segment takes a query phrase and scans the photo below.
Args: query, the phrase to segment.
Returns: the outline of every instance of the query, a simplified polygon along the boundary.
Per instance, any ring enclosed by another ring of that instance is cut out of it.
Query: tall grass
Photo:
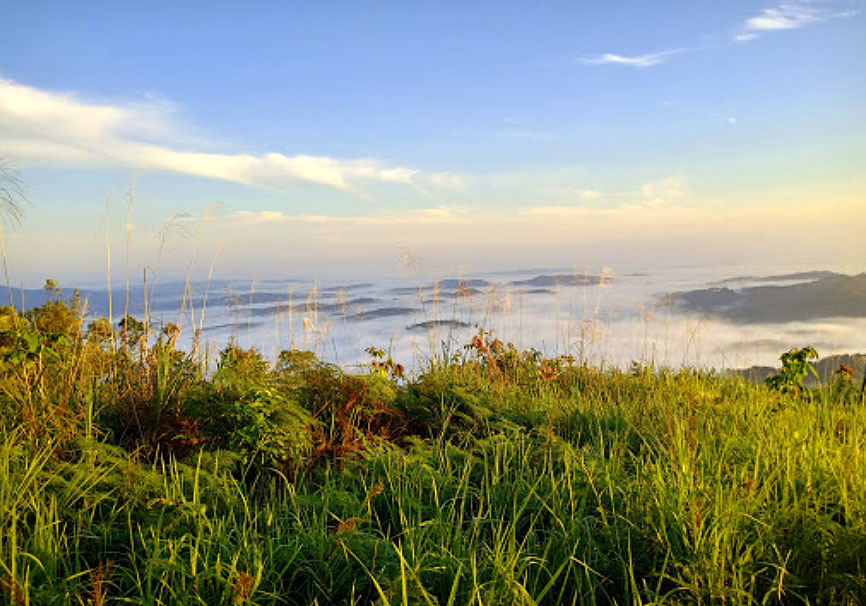
[[[385,369],[354,377],[294,351],[272,368],[254,351],[227,348],[213,377],[204,377],[167,343],[158,343],[133,365],[130,353],[99,350],[116,358],[124,389],[104,389],[112,376],[83,372],[96,352],[92,343],[56,347],[60,360],[34,362],[44,384],[28,381],[4,358],[0,380],[4,394],[0,440],[0,595],[9,604],[475,604],[860,604],[866,594],[866,409],[838,385],[816,391],[811,400],[707,373],[634,367],[631,372],[601,371],[516,350],[481,334],[459,357],[442,358],[414,378],[389,378]],[[21,409],[34,398],[42,398],[38,415],[65,415],[65,433],[46,423],[38,439],[19,428]],[[53,411],[59,384],[71,381],[74,406]],[[133,441],[118,428],[134,408],[143,429]],[[156,364],[154,379],[135,380],[150,364]]]
[[[15,307],[7,258],[3,219],[7,220],[7,225],[20,223],[23,212],[22,206],[26,199],[23,192],[23,186],[17,174],[4,160],[0,159],[0,256],[2,260],[5,281],[11,307]]]
[[[303,344],[314,352],[294,351],[293,292],[288,293],[290,351],[279,352],[272,365],[256,350],[228,344],[211,370],[196,352],[207,304],[213,260],[196,327],[190,275],[208,208],[198,221],[181,301],[179,329],[189,303],[194,351],[177,350],[177,331],[151,337],[149,312],[139,330],[128,318],[130,231],[127,235],[127,292],[121,349],[117,349],[113,318],[82,333],[79,308],[55,300],[24,314],[5,307],[0,324],[0,600],[11,605],[48,604],[475,605],[636,604],[826,604],[852,606],[866,602],[866,409],[851,376],[840,374],[834,384],[787,395],[734,378],[686,369],[677,372],[635,364],[629,372],[590,368],[597,332],[605,330],[598,308],[609,271],[601,274],[591,313],[581,321],[578,349],[553,359],[503,343],[482,330],[466,345],[438,341],[439,285],[434,281],[429,309],[420,280],[417,293],[425,319],[433,320],[429,355],[408,378],[388,354],[354,375],[315,359],[328,329],[320,327],[318,284],[302,306]],[[504,292],[481,302],[484,318],[499,310],[511,321],[511,294]],[[474,305],[458,287],[451,315]],[[153,296],[167,230],[162,235],[149,293]],[[571,346],[576,336],[570,323],[562,339]],[[251,315],[256,282],[248,295]],[[279,344],[279,309],[274,317]]]

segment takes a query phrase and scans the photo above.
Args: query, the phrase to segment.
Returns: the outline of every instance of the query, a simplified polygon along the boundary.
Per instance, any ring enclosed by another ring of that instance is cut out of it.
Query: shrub
[[[314,459],[340,459],[351,454],[361,454],[370,447],[384,440],[397,441],[403,434],[402,414],[393,404],[397,394],[397,387],[386,375],[375,373],[371,375],[346,375],[338,366],[317,362],[313,363],[307,357],[295,356],[296,365],[290,369],[284,366],[280,376],[281,383],[298,403],[310,413],[316,422],[313,432],[313,448],[312,455]]]
[[[789,393],[795,396],[805,396],[811,399],[811,392],[803,389],[803,379],[810,374],[819,378],[814,366],[808,361],[819,357],[816,351],[812,346],[807,346],[801,349],[794,348],[781,355],[782,369],[773,376],[766,379],[766,385],[772,389],[784,393]]]
[[[264,465],[285,464],[292,461],[296,461],[309,452],[311,443],[311,432],[315,424],[311,415],[290,398],[274,389],[259,387],[250,390],[241,397],[227,402],[225,408],[228,423],[227,446],[242,456],[248,464],[258,463]]]

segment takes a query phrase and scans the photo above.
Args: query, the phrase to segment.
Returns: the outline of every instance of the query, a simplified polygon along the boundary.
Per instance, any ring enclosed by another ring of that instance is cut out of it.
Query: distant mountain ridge
[[[799,281],[807,281],[836,276],[842,276],[845,274],[824,270],[810,271],[776,275],[764,276],[739,276],[722,280],[716,282],[716,284],[726,284],[749,281],[754,282],[779,282],[796,280]]]
[[[833,317],[866,317],[866,273],[852,276],[828,272],[809,272],[784,276],[768,276],[766,280],[777,279],[798,275],[803,276],[822,275],[817,279],[789,285],[765,285],[734,289],[727,287],[714,287],[670,294],[671,300],[687,311],[713,314],[734,322],[747,323],[768,323],[802,321]]]
[[[571,286],[598,285],[601,281],[601,276],[580,274],[560,274],[552,275],[542,274],[529,279],[517,280],[510,282],[514,285],[537,287]]]

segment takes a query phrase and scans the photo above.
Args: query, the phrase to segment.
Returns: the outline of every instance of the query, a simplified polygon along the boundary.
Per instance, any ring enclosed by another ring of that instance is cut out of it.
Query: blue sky
[[[379,3],[182,3],[14,2],[4,9],[4,35],[0,40],[0,153],[17,167],[32,204],[22,225],[9,231],[10,261],[18,280],[84,278],[102,272],[106,208],[114,256],[124,254],[126,189],[137,172],[133,218],[134,264],[155,263],[154,233],[175,213],[197,216],[214,200],[222,202],[201,226],[201,272],[219,248],[221,272],[232,275],[352,272],[356,265],[395,274],[399,251],[410,250],[442,268],[529,265],[632,265],[694,261],[744,263],[750,260],[866,264],[863,236],[866,221],[866,22],[858,0],[803,0],[789,2]],[[162,262],[182,268],[193,243],[178,242]]]

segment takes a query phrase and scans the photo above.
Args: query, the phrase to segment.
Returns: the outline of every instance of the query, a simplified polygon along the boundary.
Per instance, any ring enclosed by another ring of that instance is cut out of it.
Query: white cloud
[[[669,57],[683,52],[688,49],[679,48],[641,55],[629,56],[610,53],[606,53],[599,55],[586,56],[580,59],[581,63],[588,65],[616,64],[642,68],[658,65],[665,62]]]
[[[745,20],[734,36],[734,40],[741,41],[752,40],[768,32],[797,29],[807,25],[823,22],[835,18],[853,16],[857,11],[849,10],[838,10],[825,4],[821,6],[816,1],[802,0],[789,3],[782,3],[776,7],[763,9],[760,13]]]
[[[718,245],[720,250],[728,250],[732,242],[746,240],[768,244],[788,241],[791,233],[838,233],[838,216],[862,205],[862,198],[845,203],[797,204],[797,212],[785,214],[784,209],[791,207],[788,201],[765,204],[732,204],[725,200],[701,200],[700,204],[687,203],[682,178],[674,177],[646,184],[641,191],[615,205],[603,207],[589,207],[585,205],[516,207],[496,210],[448,206],[391,211],[369,216],[336,216],[292,215],[274,211],[255,213],[233,213],[222,220],[240,238],[250,238],[257,242],[285,241],[288,233],[299,248],[311,242],[325,242],[346,254],[356,254],[408,245],[427,250],[450,251],[459,256],[482,250],[513,257],[531,250],[572,249],[577,245],[591,251],[601,246],[607,250],[618,250],[623,247],[636,251],[647,250],[646,246],[677,248],[687,242],[705,249]],[[844,242],[851,242],[863,225],[863,220],[845,226]],[[238,222],[276,224],[273,231],[260,231],[258,225],[250,225],[250,230],[240,229]],[[776,225],[777,218],[783,216],[782,224]]]
[[[636,191],[626,192],[604,196],[608,201],[617,200],[614,206],[561,205],[536,207],[524,212],[530,215],[554,217],[559,216],[564,218],[582,216],[603,217],[639,211],[681,210],[689,208],[681,203],[689,196],[684,176],[673,175],[666,178],[644,184]],[[585,201],[603,198],[601,193],[593,190],[574,190],[574,194]]]
[[[359,226],[381,226],[443,224],[461,224],[472,220],[478,214],[463,208],[441,205],[436,207],[411,209],[399,211],[392,211],[366,216],[344,216],[297,214],[287,214],[281,211],[266,210],[255,212],[240,210],[226,215],[222,220],[231,224],[237,223],[246,224],[284,223]]]
[[[381,180],[402,183],[411,184],[412,178],[420,172],[419,170],[403,168],[393,168],[391,169],[382,169],[378,170],[378,176]],[[376,172],[374,168],[374,175]]]
[[[278,223],[286,221],[288,218],[282,211],[273,211],[266,210],[258,212],[238,211],[230,214],[227,218],[229,222],[249,224],[264,223]]]
[[[364,180],[410,184],[419,171],[399,166],[385,166],[381,161],[369,158],[350,160],[321,156],[301,155],[289,156],[274,152],[259,155],[232,153],[211,153],[181,149],[173,140],[181,129],[172,120],[174,109],[169,102],[158,99],[124,105],[88,103],[70,94],[45,91],[0,78],[0,147],[4,154],[32,163],[81,167],[127,166],[139,169],[168,171],[256,186],[280,187],[295,181],[306,181],[344,190],[353,190],[353,181]]]
[[[694,216],[697,211],[681,203],[687,196],[685,181],[682,175],[675,175],[656,181],[648,182],[610,206],[566,205],[547,205],[490,210],[442,204],[434,207],[384,211],[376,214],[359,216],[330,216],[303,214],[288,214],[281,211],[267,210],[252,212],[243,210],[230,213],[217,220],[230,224],[293,224],[311,227],[316,225],[330,233],[343,233],[354,238],[366,230],[386,230],[395,233],[411,234],[420,229],[436,229],[439,234],[447,234],[449,229],[470,228],[494,235],[501,229],[527,236],[526,230],[520,227],[528,220],[541,229],[531,231],[542,234],[572,226],[594,225],[614,229],[628,229],[632,226],[646,225],[647,220],[662,223],[676,217],[680,220]],[[593,200],[603,197],[597,190],[568,190],[582,200]]]
[[[625,203],[606,208],[589,208],[582,206],[540,206],[527,209],[520,213],[521,220],[530,220],[546,225],[545,229],[548,233],[552,230],[565,228],[570,225],[594,226],[601,232],[611,234],[617,231],[627,232],[645,226],[649,221],[661,224],[681,223],[685,218],[690,218],[698,215],[698,211],[690,207],[671,204],[666,200],[659,198],[654,198],[631,203]]]
[[[440,187],[458,190],[464,190],[467,184],[465,178],[461,175],[449,172],[439,172],[426,175],[426,181],[435,186]]]
[[[585,189],[583,190],[579,190],[575,192],[579,198],[587,200],[593,200],[601,198],[602,196],[601,192],[589,189]]]
[[[661,180],[644,184],[641,188],[641,193],[644,198],[642,204],[651,207],[658,207],[667,205],[681,200],[686,197],[686,190],[685,181],[683,177],[679,175],[674,175]]]
[[[774,7],[762,9],[760,13],[748,18],[736,28],[733,39],[742,42],[755,39],[768,32],[795,29],[841,17],[849,17],[857,14],[856,10],[839,10],[835,5],[837,0],[793,0],[789,2],[784,2]],[[682,53],[703,50],[707,46],[677,48],[640,55],[626,55],[614,53],[606,53],[595,55],[588,55],[580,58],[580,62],[586,65],[619,65],[642,68],[651,67],[664,63],[672,56]],[[663,102],[663,106],[668,106],[670,102]]]

